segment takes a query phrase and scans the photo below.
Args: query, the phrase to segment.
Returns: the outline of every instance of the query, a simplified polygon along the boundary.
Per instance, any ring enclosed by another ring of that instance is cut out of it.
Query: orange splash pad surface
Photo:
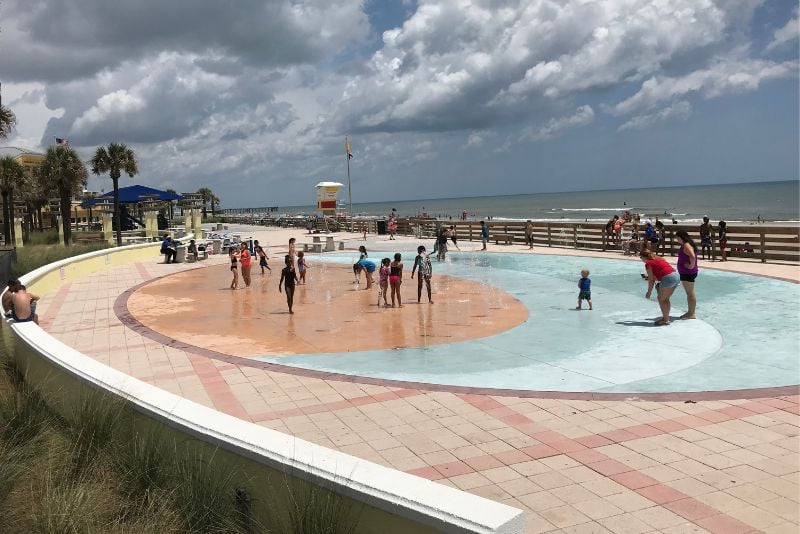
[[[507,292],[473,281],[451,276],[435,275],[432,281],[434,304],[428,304],[424,286],[421,305],[416,301],[417,281],[405,272],[401,292],[404,308],[386,308],[378,305],[378,284],[367,292],[363,276],[360,285],[355,285],[351,265],[320,262],[314,266],[312,260],[305,285],[297,285],[294,300],[294,316],[288,313],[285,294],[278,292],[279,269],[262,276],[258,267],[254,265],[251,288],[229,290],[231,277],[228,265],[220,265],[185,271],[156,280],[138,289],[128,300],[128,310],[142,324],[162,334],[185,343],[236,356],[255,356],[357,351],[413,347],[454,342],[491,336],[523,323],[528,318],[528,310],[523,304]]]

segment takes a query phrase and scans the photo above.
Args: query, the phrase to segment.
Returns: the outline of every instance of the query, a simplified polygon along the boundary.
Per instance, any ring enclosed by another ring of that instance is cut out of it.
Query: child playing
[[[362,259],[355,264],[353,266],[354,273],[357,278],[362,270],[365,272],[366,280],[366,285],[365,289],[370,290],[374,282],[372,273],[374,273],[376,269],[375,263],[370,260],[366,259]]]
[[[293,314],[293,298],[297,276],[293,264],[291,256],[287,254],[285,257],[285,267],[282,269],[281,276],[279,283],[279,292],[281,292],[281,286],[284,285],[286,294],[287,302],[290,314]]]
[[[306,284],[305,276],[306,277],[307,264],[304,258],[304,252],[301,251],[297,253],[297,264],[299,276],[298,284]]]
[[[394,256],[394,260],[390,265],[390,271],[389,280],[391,288],[391,296],[392,302],[391,306],[395,308],[395,297],[397,300],[397,305],[402,308],[402,302],[400,292],[400,287],[402,283],[403,266],[400,253],[396,253]]]
[[[230,289],[234,290],[237,289],[238,281],[238,259],[235,246],[231,246],[229,249],[229,256],[231,264],[230,268],[232,275],[232,280],[231,284]]]
[[[379,284],[380,290],[378,298],[378,305],[380,305],[380,301],[381,297],[383,298],[385,307],[388,307],[387,294],[388,287],[389,283],[390,267],[391,260],[388,258],[383,258],[381,263],[381,267],[379,273]]]
[[[262,246],[256,246],[256,251],[259,258],[259,265],[261,269],[261,274],[264,275],[266,268],[271,274],[271,269],[268,265],[267,260],[267,255]]]
[[[418,302],[421,302],[421,298],[423,283],[424,282],[427,287],[427,293],[430,305],[432,302],[431,279],[432,275],[432,264],[424,246],[418,246],[418,254],[415,258],[411,276],[413,280],[415,272],[419,269],[418,284]]]
[[[578,305],[575,309],[580,310],[582,305],[582,300],[586,300],[589,305],[589,310],[592,310],[591,289],[591,280],[588,278],[590,273],[589,270],[581,270],[581,278],[578,283],[580,290],[578,298]]]
[[[720,221],[718,224],[718,242],[720,250],[721,256],[721,261],[727,261],[727,226],[725,221]]]
[[[296,239],[294,238],[290,238],[289,241],[289,247],[288,254],[291,259],[293,267],[294,266],[296,257],[296,243],[295,245]]]

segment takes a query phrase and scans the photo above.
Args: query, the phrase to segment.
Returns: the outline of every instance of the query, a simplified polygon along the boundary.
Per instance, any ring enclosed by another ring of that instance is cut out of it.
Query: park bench
[[[77,244],[81,243],[86,244],[86,243],[105,242],[106,240],[103,236],[103,232],[76,232],[72,234],[73,242]]]
[[[321,253],[322,251],[323,243],[319,242],[315,242],[311,243],[302,243],[304,252],[308,252]]]
[[[514,236],[511,234],[494,234],[492,238],[498,246],[502,240],[506,245],[511,245],[514,240]]]

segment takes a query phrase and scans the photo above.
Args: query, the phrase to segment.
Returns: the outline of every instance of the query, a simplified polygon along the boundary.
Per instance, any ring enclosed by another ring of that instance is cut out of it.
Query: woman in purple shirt
[[[696,303],[696,297],[694,287],[694,283],[698,273],[697,254],[697,247],[687,232],[683,230],[678,230],[676,234],[680,247],[678,251],[677,266],[677,270],[680,276],[680,279],[687,296],[688,311],[679,318],[683,319],[695,319]]]

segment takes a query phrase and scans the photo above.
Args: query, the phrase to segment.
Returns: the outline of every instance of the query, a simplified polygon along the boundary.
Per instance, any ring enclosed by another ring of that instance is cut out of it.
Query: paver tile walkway
[[[800,395],[778,397],[690,402],[610,401],[529,398],[455,393],[335,381],[233,364],[163,345],[124,326],[113,309],[119,295],[144,281],[197,265],[166,265],[150,262],[116,267],[73,282],[42,299],[39,308],[43,328],[62,341],[104,363],[151,384],[248,421],[523,509],[528,515],[528,532],[614,532],[796,533],[800,528]]]

